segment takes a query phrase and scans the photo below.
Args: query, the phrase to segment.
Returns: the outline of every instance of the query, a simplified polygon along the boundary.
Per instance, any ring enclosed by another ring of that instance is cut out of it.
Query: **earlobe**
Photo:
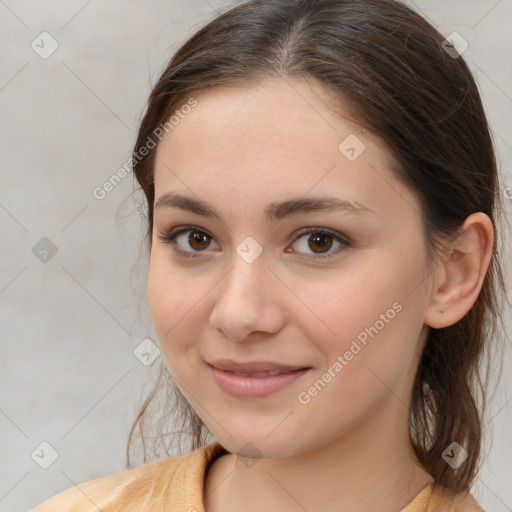
[[[492,222],[488,216],[481,211],[468,216],[463,224],[460,235],[446,247],[447,255],[434,274],[432,291],[425,315],[425,324],[434,328],[443,328],[454,324],[464,317],[474,304],[479,294],[491,260],[494,242],[494,231]]]

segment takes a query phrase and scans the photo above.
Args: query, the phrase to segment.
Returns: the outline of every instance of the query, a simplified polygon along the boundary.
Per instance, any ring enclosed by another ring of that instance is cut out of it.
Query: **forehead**
[[[381,139],[368,131],[342,110],[333,110],[333,97],[328,91],[315,83],[311,84],[300,81],[275,80],[249,87],[219,87],[194,96],[198,104],[179,120],[158,145],[155,166],[155,187],[156,197],[169,190],[191,193],[190,189],[213,197],[219,190],[247,195],[250,190],[268,203],[273,198],[304,195],[309,191],[319,195],[337,191],[359,202],[389,209],[395,202],[402,215],[404,206],[420,208],[415,197],[393,175],[391,168],[394,163],[392,156]]]
[[[336,149],[338,140],[344,132],[362,135],[363,129],[353,117],[349,118],[347,105],[333,111],[334,95],[317,81],[275,79],[266,81],[256,85],[224,86],[211,89],[195,96],[197,104],[188,114],[180,116],[178,124],[171,131],[176,146],[201,147],[210,139],[225,146],[240,139],[252,142],[236,150],[241,153],[260,142],[273,143],[265,148],[267,152],[280,148],[287,149],[294,148],[298,153],[312,145],[318,149],[329,144]],[[309,140],[311,144],[304,148],[300,143],[304,140]]]

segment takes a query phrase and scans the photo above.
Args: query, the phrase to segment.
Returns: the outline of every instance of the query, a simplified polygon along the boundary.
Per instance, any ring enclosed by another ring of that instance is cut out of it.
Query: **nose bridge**
[[[267,331],[276,332],[280,321],[276,312],[275,294],[271,292],[272,285],[271,281],[276,279],[267,267],[267,260],[262,252],[255,256],[255,245],[251,246],[251,241],[243,242],[237,247],[233,259],[233,266],[218,286],[214,308],[209,321],[213,327],[223,332],[225,336],[235,340],[243,340],[253,331]]]
[[[268,261],[263,248],[253,237],[247,236],[238,245],[234,247],[234,252],[232,256],[232,268],[226,277],[226,281],[222,288],[224,292],[237,297],[244,297],[250,300],[257,300],[258,290],[260,290],[266,278]]]
[[[221,285],[217,303],[221,303],[221,306],[238,304],[241,311],[248,318],[261,308],[266,278],[265,274],[269,272],[266,266],[266,259],[261,255],[254,260],[249,262],[237,253],[233,257],[233,264],[222,285]]]

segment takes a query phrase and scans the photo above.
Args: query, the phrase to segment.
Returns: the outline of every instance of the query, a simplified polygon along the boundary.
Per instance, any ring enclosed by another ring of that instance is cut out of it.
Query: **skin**
[[[421,210],[417,196],[394,177],[390,152],[378,137],[330,107],[328,91],[315,81],[270,80],[256,87],[222,87],[195,96],[199,104],[158,143],[155,167],[155,202],[166,192],[180,193],[209,202],[222,213],[224,222],[171,207],[156,208],[148,281],[150,312],[164,360],[178,387],[213,434],[230,453],[214,461],[205,478],[205,508],[208,512],[269,510],[318,512],[374,510],[395,512],[406,506],[433,478],[417,464],[410,444],[408,406],[413,382],[429,327],[442,327],[455,323],[469,310],[478,296],[490,259],[493,236],[492,223],[482,212],[467,217],[463,233],[435,266],[427,259],[421,225]],[[243,361],[268,360],[313,368],[302,378],[266,398],[236,398],[224,393],[213,380],[208,363],[219,357]],[[360,216],[343,211],[311,211],[270,223],[262,213],[267,204],[291,198],[325,194],[356,201],[374,211]],[[308,404],[299,403],[298,394],[308,390],[350,347],[357,335],[376,322],[396,302],[403,307]],[[159,241],[158,235],[181,225],[198,226],[208,237],[191,247],[186,233],[175,240],[179,248],[198,257],[190,259],[173,252],[173,245]],[[330,247],[315,246],[314,234],[296,235],[304,227],[328,228],[350,238],[348,246],[327,237]],[[365,149],[355,161],[349,161],[337,147],[351,133],[365,143]],[[235,249],[250,235],[264,250],[251,264],[238,255]]]

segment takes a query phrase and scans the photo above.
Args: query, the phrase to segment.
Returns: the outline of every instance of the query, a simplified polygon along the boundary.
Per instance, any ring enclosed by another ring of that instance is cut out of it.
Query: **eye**
[[[320,256],[313,256],[312,259],[325,259],[330,257],[339,252],[344,247],[350,245],[350,241],[348,238],[341,234],[326,228],[313,227],[302,230],[294,242],[296,245],[298,240],[299,242],[298,246],[304,250],[308,249],[312,250],[315,254],[320,254]],[[333,247],[334,243],[338,243],[341,247],[329,254],[328,251]],[[306,235],[310,235],[304,241],[300,242],[301,239],[306,237]],[[292,252],[287,249],[286,252]]]
[[[209,244],[208,240],[214,239],[208,234],[195,226],[183,226],[167,233],[159,233],[158,237],[161,242],[172,245],[172,250],[178,254],[187,257],[197,257],[197,256],[183,248],[187,244],[195,250],[195,252],[201,252],[208,248]],[[188,236],[183,236],[188,234]]]
[[[350,241],[346,236],[326,228],[311,227],[300,231],[294,240],[293,245],[298,244],[304,250],[310,249],[315,254],[321,256],[306,256],[306,259],[325,259],[330,257],[339,252],[342,248],[350,245]],[[185,257],[199,257],[199,252],[204,252],[208,249],[213,238],[207,233],[196,226],[183,226],[166,233],[159,233],[158,238],[161,242],[172,245],[172,250],[176,253]],[[333,247],[335,243],[339,244],[339,248],[328,255],[328,251]],[[299,241],[307,235],[311,235],[304,242]],[[297,252],[286,249],[285,252]],[[192,251],[187,250],[187,246],[193,249]]]

